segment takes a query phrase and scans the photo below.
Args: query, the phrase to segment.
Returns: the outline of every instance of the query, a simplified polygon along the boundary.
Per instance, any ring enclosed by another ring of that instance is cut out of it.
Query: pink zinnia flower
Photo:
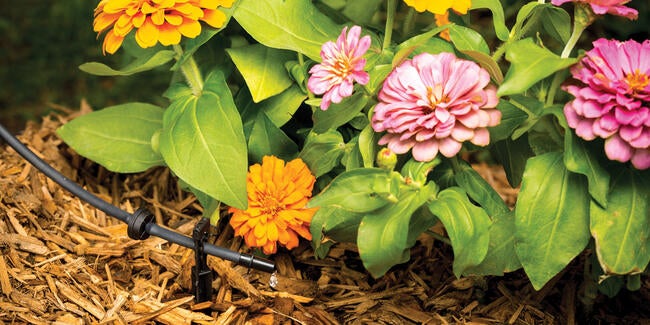
[[[320,54],[323,63],[313,66],[309,71],[311,74],[307,84],[308,89],[313,93],[319,95],[324,94],[322,101],[320,106],[322,110],[327,110],[331,103],[340,103],[343,98],[351,96],[353,89],[353,82],[355,81],[360,84],[365,85],[369,80],[369,74],[363,70],[367,61],[362,57],[369,48],[371,43],[371,38],[367,35],[360,39],[361,28],[354,25],[346,35],[347,27],[344,27],[336,43],[330,41],[325,43],[322,47]]]
[[[638,11],[632,8],[627,7],[624,5],[631,0],[551,0],[552,4],[559,6],[560,5],[567,2],[580,2],[584,3],[589,4],[595,14],[601,15],[610,14],[625,17],[629,19],[636,19],[638,16]]]
[[[372,121],[372,128],[378,132],[387,132],[379,141],[380,145],[387,144],[388,148],[398,154],[402,154],[412,150],[413,157],[419,161],[429,161],[435,158],[438,152],[447,157],[452,157],[460,151],[463,141],[469,141],[482,147],[489,143],[489,133],[486,127],[498,125],[501,118],[501,112],[495,109],[498,102],[495,86],[489,86],[490,78],[488,72],[471,61],[463,60],[450,53],[443,53],[436,55],[422,53],[396,67],[386,79],[379,94],[379,103],[375,106]]]
[[[622,42],[600,38],[593,43],[594,48],[588,52],[578,65],[574,66],[571,71],[574,78],[582,82],[580,85],[569,85],[564,88],[576,98],[564,106],[564,113],[570,127],[575,129],[577,135],[586,140],[592,140],[598,137],[605,139],[605,151],[609,159],[624,162],[631,161],[636,168],[641,170],[650,168],[650,39],[641,44],[633,40]]]

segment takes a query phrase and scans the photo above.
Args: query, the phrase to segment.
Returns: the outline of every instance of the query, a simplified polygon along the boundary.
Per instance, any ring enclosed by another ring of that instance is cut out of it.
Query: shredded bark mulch
[[[613,300],[595,293],[592,306],[581,301],[587,296],[582,285],[584,256],[580,257],[564,272],[539,291],[534,290],[521,270],[499,277],[470,277],[457,279],[451,271],[453,253],[449,245],[423,235],[411,252],[411,261],[395,267],[383,277],[375,280],[365,271],[353,244],[336,244],[326,259],[317,260],[307,242],[291,252],[283,251],[272,257],[277,264],[277,284],[270,286],[271,276],[210,256],[208,264],[215,274],[213,283],[214,295],[210,301],[195,304],[192,296],[191,267],[195,261],[193,251],[154,237],[141,241],[127,237],[126,225],[83,202],[44,176],[4,144],[0,154],[0,323],[61,324],[431,324],[568,324],[585,323],[608,324],[650,324],[648,279],[643,277],[642,290],[622,293]],[[167,168],[155,168],[139,174],[121,175],[111,173],[74,153],[54,134],[57,126],[91,109],[83,103],[80,112],[58,107],[64,114],[46,116],[41,123],[28,123],[19,138],[46,161],[69,178],[105,200],[131,212],[144,205],[155,213],[157,223],[189,236],[202,211],[193,195],[183,192]],[[509,204],[514,205],[517,190],[509,187],[501,168],[478,163],[475,168],[495,187]],[[249,252],[240,239],[234,237],[225,217],[212,231],[210,242],[235,250]]]

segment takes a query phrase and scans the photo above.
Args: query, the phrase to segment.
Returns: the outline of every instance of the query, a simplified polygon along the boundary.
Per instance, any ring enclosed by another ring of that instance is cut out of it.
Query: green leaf
[[[564,44],[568,42],[571,32],[570,28],[571,26],[571,16],[563,9],[550,4],[543,7],[544,8],[541,14],[541,21],[545,30],[554,38]]]
[[[586,186],[580,177],[567,171],[564,167],[562,153],[549,153],[529,159],[524,174],[522,184],[516,207],[515,227],[516,231],[516,252],[534,288],[538,290],[555,275],[564,269],[573,258],[583,251],[590,238],[588,229],[589,197],[586,190]]]
[[[499,88],[497,94],[499,96],[504,96],[522,93],[538,82],[559,70],[567,68],[577,62],[577,59],[571,58],[563,59],[550,51],[535,44],[532,39],[528,38],[511,44],[508,48],[506,54],[506,58],[511,64],[504,81]]]
[[[648,173],[642,174],[625,169],[613,178],[607,208],[602,207],[594,202],[591,203],[591,233],[595,240],[596,253],[601,266],[606,274],[636,274],[644,271],[650,260],[650,225],[649,210],[650,188],[647,177]]]
[[[459,168],[461,170],[456,172],[454,177],[457,184],[466,191],[468,195],[482,207],[491,216],[504,214],[510,211],[508,207],[503,200],[491,185],[480,176],[469,164],[464,161],[459,161]]]
[[[439,34],[439,33],[444,30],[449,26],[441,26],[432,29],[424,33],[415,36],[399,44],[396,49],[396,52],[392,61],[392,66],[395,67],[399,65],[418,49],[423,46],[429,43],[435,35]],[[453,47],[449,46],[449,45],[446,41],[440,40],[442,43],[438,41],[433,41],[432,45],[433,44],[440,46],[444,49],[449,50],[446,52],[453,52]],[[439,52],[430,52],[434,54]],[[444,43],[444,45],[440,44]]]
[[[517,187],[521,182],[526,163],[529,158],[533,156],[533,153],[528,143],[528,139],[527,134],[514,140],[508,138],[497,142],[492,145],[491,150],[494,157],[504,168],[508,182],[513,187]]]
[[[435,218],[430,219],[428,226],[424,220],[416,220],[419,226],[417,230],[410,228],[412,215],[419,208],[435,193],[435,186],[425,186],[418,190],[410,189],[400,194],[397,203],[387,205],[364,216],[358,228],[357,244],[361,258],[365,267],[373,277],[379,277],[383,275],[394,265],[406,262],[410,258],[409,249],[414,243],[408,239],[415,237],[409,232],[416,231],[421,232],[434,224]]]
[[[378,168],[359,168],[353,170],[347,171],[340,174],[319,194],[311,199],[308,204],[309,207],[316,207],[331,206],[357,213],[367,213],[382,207],[390,202],[388,199],[391,195],[391,183],[390,172],[386,170]]]
[[[248,154],[251,161],[261,162],[264,155],[274,155],[284,160],[288,160],[297,155],[298,151],[298,146],[279,128],[264,114],[258,114],[255,122],[248,139]]]
[[[359,114],[368,102],[369,98],[364,92],[358,91],[351,96],[342,100],[341,103],[332,103],[328,109],[324,111],[317,108],[313,115],[314,123],[313,131],[317,133],[322,133],[330,129],[335,129],[351,120]]]
[[[537,6],[543,5],[543,3],[531,1],[525,5],[520,8],[517,14],[516,21],[514,25],[511,30],[510,38],[516,40],[522,37],[521,32],[527,28],[522,28],[523,24],[531,17],[534,12],[535,14]],[[529,23],[535,23],[530,21],[529,21]]]
[[[242,120],[244,121],[245,130],[249,130],[250,124],[257,119],[257,114],[264,113],[277,127],[281,127],[287,123],[298,109],[307,96],[297,85],[293,85],[282,93],[267,99],[259,103],[254,103],[249,91],[240,91],[237,95],[237,104],[241,111]]]
[[[247,208],[246,178],[248,163],[246,152],[246,145],[242,123],[227,84],[222,73],[216,70],[206,78],[203,90],[200,96],[189,95],[175,99],[165,113],[163,128],[160,138],[160,151],[171,170],[181,179],[189,185],[206,194],[231,206],[241,209]]]
[[[230,56],[239,71],[242,75],[250,91],[255,102],[259,102],[265,99],[278,94],[290,87],[293,82],[289,76],[284,66],[286,62],[294,58],[295,54],[289,51],[273,49],[259,44],[254,44],[247,46],[227,49],[226,51]]]
[[[489,55],[490,50],[488,45],[481,35],[481,34],[474,30],[469,28],[457,25],[450,25],[449,28],[450,39],[456,48],[461,51],[474,51]]]
[[[377,152],[377,146],[376,144],[380,138],[379,134],[373,130],[371,125],[369,124],[360,132],[358,141],[359,149],[360,153],[362,157],[364,167],[369,168],[374,166],[374,163]]]
[[[430,161],[424,162],[417,161],[412,158],[407,161],[401,169],[401,173],[404,177],[409,179],[414,182],[422,184],[426,183],[427,177],[432,170],[442,162],[442,161],[438,155],[436,158]]]
[[[502,41],[506,41],[509,36],[509,32],[505,23],[505,17],[503,8],[499,0],[473,0],[471,10],[486,8],[492,12],[493,18],[493,22],[497,38]]]
[[[96,162],[111,171],[122,173],[142,172],[151,167],[165,165],[162,156],[152,148],[152,136],[162,128],[163,109],[154,105],[142,103],[130,103],[109,107],[78,117],[57,129],[57,134],[71,147],[79,154]]]
[[[481,275],[495,275],[500,276],[507,272],[511,272],[521,268],[521,264],[516,254],[515,247],[515,215],[514,211],[510,211],[504,214],[496,216],[492,218],[492,224],[489,231],[490,235],[488,249],[487,253],[483,261],[478,266],[472,266],[465,270],[464,274]]]
[[[310,231],[312,235],[312,243],[316,256],[323,259],[327,254],[329,247],[334,241],[341,242],[355,242],[357,237],[358,228],[364,214],[351,212],[346,210],[331,206],[327,206],[319,208],[312,218],[310,225]]]
[[[338,165],[346,147],[342,135],[338,132],[334,130],[330,130],[324,133],[320,134],[312,132],[308,135],[306,142],[299,155],[299,156],[309,167],[316,178],[330,171]]]
[[[607,207],[607,198],[609,187],[610,175],[599,163],[594,155],[589,152],[585,146],[584,142],[576,137],[571,130],[567,129],[564,135],[565,150],[564,163],[567,169],[573,172],[581,174],[586,176],[589,184],[588,188],[591,197],[603,207]]]
[[[328,41],[335,41],[342,29],[335,24],[326,16],[316,9],[311,1],[297,0],[240,0],[239,6],[234,14],[235,19],[252,37],[260,43],[272,48],[292,50],[303,54],[316,61],[320,61],[320,51],[323,44]]]
[[[458,277],[464,274],[468,268],[479,265],[484,259],[488,250],[490,237],[489,230],[492,221],[484,210],[472,204],[469,200],[464,190],[457,187],[450,187],[440,192],[437,199],[428,204],[429,209],[444,225],[452,244],[454,253],[453,272]]]
[[[490,141],[495,142],[509,138],[513,133],[522,123],[528,119],[528,114],[517,107],[508,101],[504,100],[500,100],[496,108],[502,113],[501,122],[497,126],[488,128],[490,135]]]
[[[386,77],[391,73],[394,67],[390,64],[384,64],[382,65],[378,65],[372,68],[369,73],[369,82],[365,86],[369,93],[374,93],[378,92],[379,87],[381,87]]]
[[[97,62],[90,62],[79,65],[79,69],[87,73],[100,76],[126,76],[141,72],[150,70],[165,64],[171,61],[175,55],[174,51],[168,50],[162,50],[155,53],[151,56],[146,56],[136,59],[125,67],[119,70],[114,69],[104,64]]]

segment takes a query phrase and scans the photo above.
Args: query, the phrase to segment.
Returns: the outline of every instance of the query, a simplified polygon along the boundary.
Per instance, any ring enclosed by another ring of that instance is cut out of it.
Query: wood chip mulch
[[[277,284],[270,287],[271,275],[252,270],[210,256],[207,263],[215,273],[212,300],[194,304],[191,285],[191,266],[194,262],[193,251],[154,237],[141,241],[131,240],[126,233],[126,225],[95,209],[63,189],[28,164],[11,149],[3,145],[0,151],[0,324],[328,324],[576,324],[581,318],[579,304],[582,263],[576,263],[540,291],[534,291],[521,270],[501,277],[471,277],[456,279],[451,271],[453,253],[450,246],[423,235],[411,252],[411,262],[395,267],[383,277],[375,279],[365,272],[353,244],[336,244],[326,259],[316,260],[307,242],[291,252],[284,251],[272,257],[277,265]],[[79,112],[58,107],[65,113],[46,116],[41,123],[28,123],[19,138],[63,174],[105,200],[131,212],[144,205],[155,213],[157,223],[189,236],[201,213],[201,207],[193,196],[181,190],[174,177],[164,168],[155,168],[141,174],[125,175],[113,174],[74,153],[55,134],[56,128],[70,119],[89,111],[86,103]],[[620,310],[627,310],[625,301],[600,299],[593,314],[598,323],[650,323],[640,311],[614,316]],[[514,204],[517,190],[509,188],[501,170],[492,166],[476,165],[476,169],[493,185],[503,189],[501,193],[508,203]],[[223,219],[212,231],[211,242],[234,250],[247,251],[241,240],[233,237],[232,230]],[[646,282],[642,291],[631,293],[633,303],[650,299]]]

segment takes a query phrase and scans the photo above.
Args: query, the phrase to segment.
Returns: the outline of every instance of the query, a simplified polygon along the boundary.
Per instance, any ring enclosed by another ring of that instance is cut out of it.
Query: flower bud
[[[376,163],[378,167],[388,170],[393,170],[397,162],[397,155],[388,148],[382,148],[378,153],[376,157]]]

